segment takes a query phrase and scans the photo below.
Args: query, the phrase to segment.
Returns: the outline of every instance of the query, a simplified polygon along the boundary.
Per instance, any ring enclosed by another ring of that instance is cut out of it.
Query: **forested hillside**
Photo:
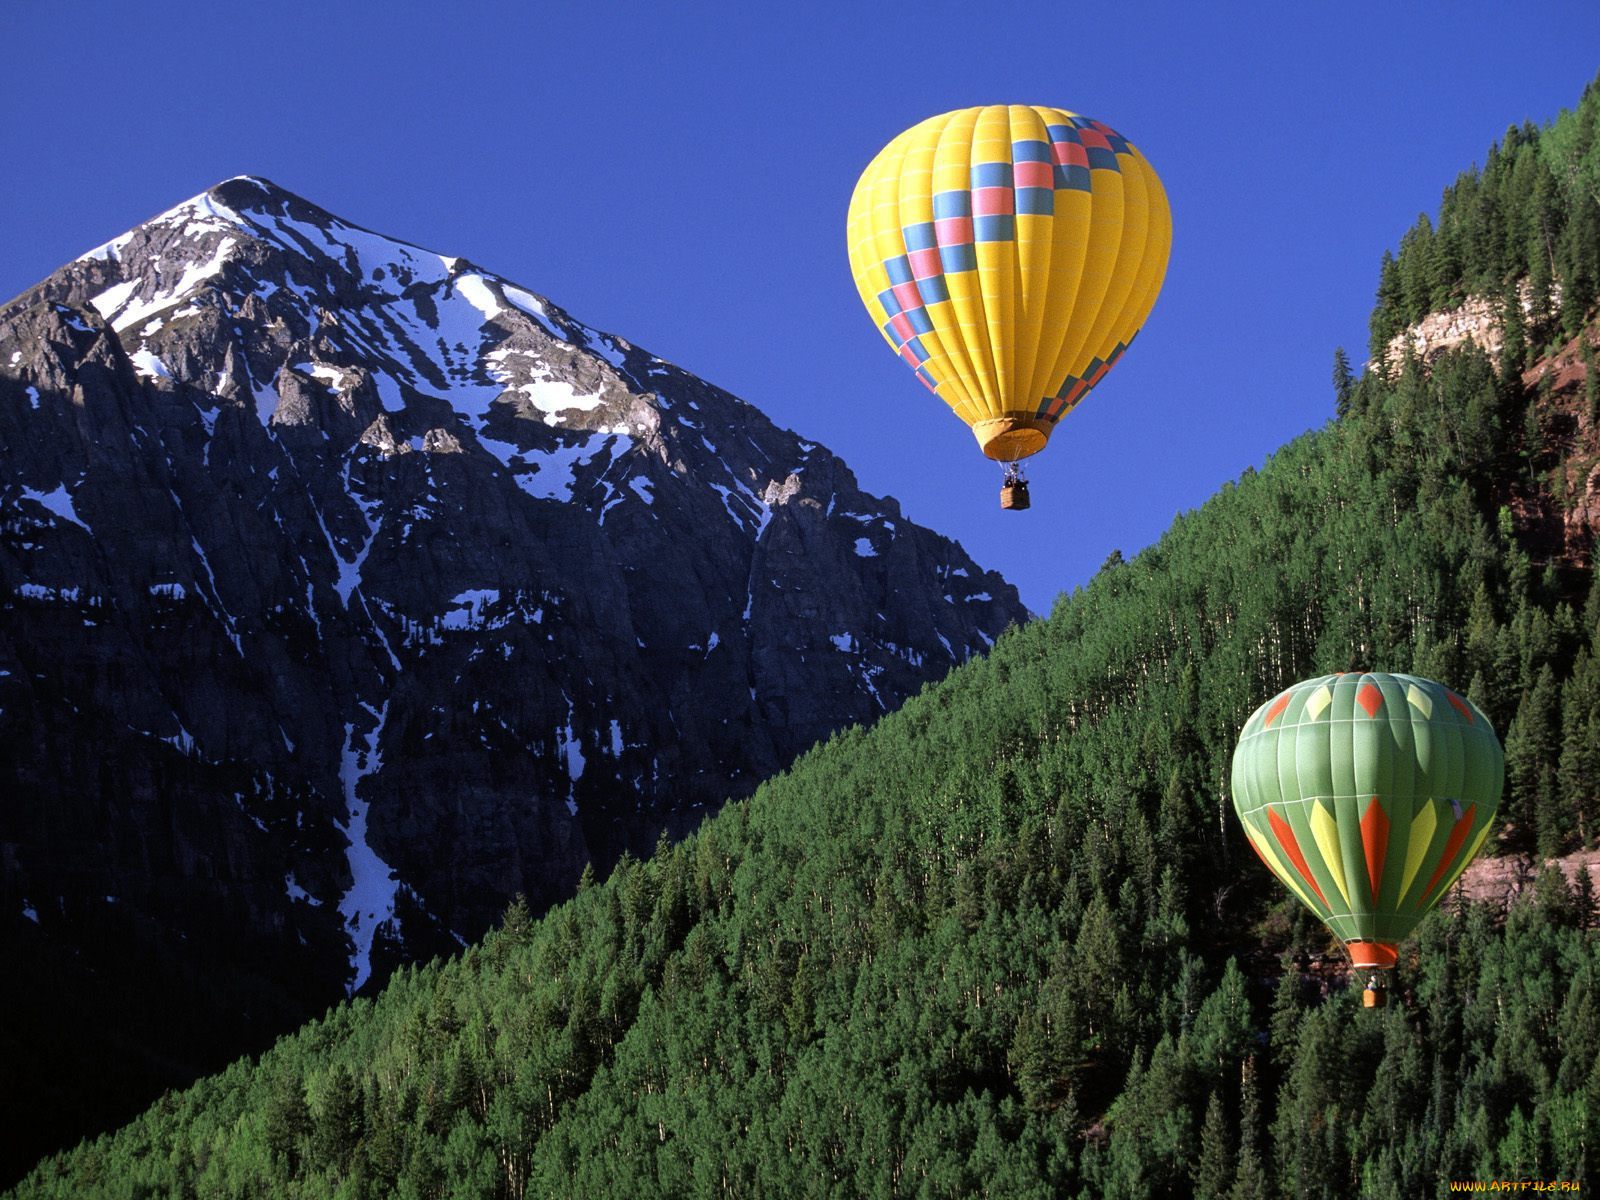
[[[1407,1197],[1448,1193],[1450,1179],[1600,1179],[1600,937],[1592,885],[1546,870],[1508,912],[1452,897],[1402,949],[1397,1003],[1370,1012],[1315,960],[1339,953],[1246,850],[1225,791],[1235,734],[1257,703],[1296,678],[1339,669],[1413,671],[1468,690],[1506,742],[1508,790],[1491,852],[1552,854],[1595,843],[1600,812],[1600,592],[1588,554],[1547,559],[1526,533],[1527,498],[1600,456],[1592,382],[1541,394],[1470,346],[1424,366],[1413,359],[1334,384],[1341,419],[1288,445],[1127,562],[1114,552],[1092,583],[872,728],[838,735],[683,842],[621,866],[536,923],[514,905],[499,932],[450,962],[403,970],[377,1000],[348,1003],[264,1055],[166,1099],[121,1132],[44,1163],[18,1190],[25,1196],[580,1196]],[[1568,214],[1592,261],[1595,213]],[[1572,114],[1529,140],[1559,139]]]
[[[1578,105],[1543,130],[1530,124],[1509,127],[1502,141],[1490,149],[1483,167],[1466,170],[1444,194],[1436,221],[1424,213],[1401,239],[1397,256],[1384,252],[1377,302],[1371,321],[1371,356],[1378,360],[1392,337],[1427,313],[1451,309],[1470,296],[1484,296],[1498,302],[1513,357],[1520,360],[1557,335],[1567,339],[1579,332],[1600,293],[1600,82],[1587,87]],[[1515,300],[1518,285],[1528,286],[1528,310]]]

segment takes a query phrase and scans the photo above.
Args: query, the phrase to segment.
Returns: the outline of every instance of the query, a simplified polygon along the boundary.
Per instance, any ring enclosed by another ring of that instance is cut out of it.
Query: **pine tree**
[[[1501,322],[1502,342],[1499,367],[1503,387],[1514,387],[1520,395],[1520,375],[1528,354],[1527,331],[1519,290],[1515,284],[1509,284],[1506,288],[1501,307]]]
[[[311,1131],[311,1117],[299,1079],[285,1073],[276,1080],[266,1106],[264,1117],[266,1143],[270,1152],[284,1157],[288,1162],[291,1175],[296,1171],[301,1153],[301,1140]]]
[[[1522,452],[1528,464],[1529,475],[1531,480],[1534,465],[1544,454],[1546,447],[1543,420],[1543,405],[1539,403],[1529,403],[1524,411],[1522,434]],[[1544,393],[1541,386],[1541,398]]]
[[[1348,1007],[1325,1005],[1311,1011],[1302,1022],[1292,1065],[1280,1088],[1272,1130],[1274,1158],[1280,1169],[1280,1183],[1290,1195],[1333,1195],[1342,1178],[1340,1166],[1350,1160],[1336,1140],[1346,1121],[1359,1109],[1362,1097],[1349,1089],[1351,1063],[1363,1060],[1355,1055]]]
[[[1186,895],[1181,872],[1170,863],[1163,868],[1154,907],[1146,926],[1145,944],[1155,950],[1169,950],[1182,945],[1189,939],[1190,929],[1186,914]]]
[[[1594,349],[1586,333],[1581,339],[1582,359],[1585,372],[1585,392],[1588,426],[1591,433],[1600,427],[1600,365],[1597,365]]]
[[[1256,1059],[1252,1056],[1241,1064],[1241,1102],[1239,1148],[1236,1174],[1229,1200],[1267,1200],[1269,1193],[1269,1182],[1261,1154],[1261,1117],[1257,1078]]]
[[[364,1097],[352,1073],[341,1064],[335,1067],[325,1082],[321,1102],[316,1112],[311,1133],[315,1161],[322,1166],[343,1173],[362,1135],[364,1124]]]
[[[1448,238],[1442,222],[1424,251],[1423,278],[1427,292],[1427,307],[1429,311],[1438,312],[1447,311],[1457,303],[1461,270],[1452,241]]]
[[[1407,325],[1399,266],[1391,252],[1385,250],[1382,257],[1376,303],[1370,319],[1369,357],[1383,375],[1387,373],[1389,342]]]
[[[1533,208],[1529,222],[1530,239],[1526,254],[1529,266],[1528,279],[1531,307],[1529,329],[1541,341],[1550,332],[1551,296],[1554,280],[1554,187],[1547,172],[1540,171],[1534,187]]]
[[[1557,777],[1562,809],[1573,821],[1578,842],[1586,845],[1590,838],[1595,806],[1600,800],[1600,658],[1586,646],[1581,646],[1575,659],[1572,673],[1562,686],[1560,703],[1562,732]]]
[[[1200,1136],[1200,1152],[1192,1175],[1194,1200],[1223,1200],[1227,1197],[1236,1174],[1230,1135],[1220,1094],[1216,1089],[1210,1095]]]
[[[1560,694],[1549,662],[1541,666],[1535,686],[1518,708],[1505,738],[1506,788],[1505,816],[1523,831],[1521,841],[1545,856],[1557,854],[1568,832],[1561,818],[1555,768],[1559,758],[1559,731],[1557,723]]]
[[[1405,324],[1414,324],[1429,312],[1430,292],[1427,269],[1434,238],[1431,219],[1425,214],[1419,214],[1417,221],[1401,240],[1398,264]]]
[[[1335,411],[1338,418],[1342,419],[1349,414],[1355,383],[1354,378],[1346,352],[1342,346],[1335,349],[1332,376],[1335,397]]]
[[[1122,940],[1112,907],[1098,890],[1090,901],[1079,930],[1067,975],[1071,990],[1089,1025],[1088,1034],[1099,1046],[1106,1046],[1111,1039],[1115,991],[1124,978]]]
[[[1190,802],[1184,785],[1181,770],[1174,765],[1163,792],[1157,816],[1156,845],[1161,860],[1174,866],[1181,872],[1186,868],[1193,853],[1191,845],[1193,822]],[[1174,736],[1174,742],[1192,742],[1192,732],[1182,727],[1187,723],[1180,723],[1180,729]],[[1191,745],[1175,746],[1175,755],[1196,749]]]
[[[519,890],[503,913],[500,930],[501,937],[512,945],[523,945],[530,939],[533,918],[525,895]]]
[[[1234,958],[1230,957],[1217,988],[1203,1003],[1195,1020],[1190,1040],[1191,1050],[1198,1069],[1219,1077],[1231,1072],[1232,1064],[1244,1057],[1253,1041],[1250,1007],[1243,977]]]
[[[1299,968],[1288,954],[1280,960],[1280,974],[1272,1005],[1269,1023],[1269,1045],[1272,1064],[1280,1072],[1286,1072],[1293,1059],[1298,1044],[1300,1024],[1304,1009],[1301,993],[1302,983]]]

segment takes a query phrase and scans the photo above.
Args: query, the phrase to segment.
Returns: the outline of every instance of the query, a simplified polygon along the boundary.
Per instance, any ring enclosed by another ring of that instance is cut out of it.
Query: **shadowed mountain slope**
[[[0,310],[0,916],[8,979],[0,1048],[12,1072],[1,1137],[19,1160],[136,1111],[161,1091],[266,1043],[405,961],[459,948],[523,892],[537,911],[571,894],[583,868],[649,852],[663,828],[675,837],[834,729],[875,718],[1027,616],[1011,585],[859,485],[828,449],[777,427],[752,406],[474,264],[363,230],[262,179],[233,178],[72,262]]]

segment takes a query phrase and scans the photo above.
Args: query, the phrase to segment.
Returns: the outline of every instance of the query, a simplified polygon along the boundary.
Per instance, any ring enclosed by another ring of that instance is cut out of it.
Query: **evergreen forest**
[[[1548,127],[1512,126],[1488,153],[1484,166],[1466,171],[1444,193],[1436,220],[1423,213],[1401,239],[1397,254],[1383,253],[1376,307],[1371,318],[1371,358],[1379,360],[1394,337],[1429,313],[1452,310],[1470,297],[1484,298],[1498,312],[1516,357],[1538,353],[1551,337],[1572,338],[1587,321],[1600,292],[1600,83],[1589,85],[1575,111],[1566,111]]]
[[[536,922],[514,902],[496,933],[452,959],[403,969],[377,998],[349,1001],[255,1059],[165,1097],[125,1129],[42,1162],[13,1194],[30,1197],[999,1197],[1394,1198],[1450,1194],[1451,1180],[1565,1180],[1600,1187],[1600,915],[1592,882],[1537,863],[1597,844],[1600,819],[1600,586],[1588,557],[1554,552],[1526,534],[1534,502],[1569,508],[1600,455],[1595,370],[1566,392],[1526,383],[1522,368],[1574,333],[1592,338],[1600,267],[1600,88],[1545,129],[1514,128],[1383,263],[1374,343],[1431,309],[1532,283],[1533,313],[1496,361],[1474,347],[1374,366],[1356,379],[1341,352],[1334,371],[1336,420],[1284,447],[1127,561],[1114,552],[1092,582],[875,725],[838,734],[681,842],[620,865]],[[1417,673],[1461,688],[1491,717],[1508,753],[1502,824],[1484,851],[1521,864],[1526,883],[1506,902],[1449,897],[1402,949],[1395,1003],[1368,1011],[1338,965],[1343,952],[1248,852],[1226,795],[1234,738],[1254,707],[1297,678],[1361,668]]]

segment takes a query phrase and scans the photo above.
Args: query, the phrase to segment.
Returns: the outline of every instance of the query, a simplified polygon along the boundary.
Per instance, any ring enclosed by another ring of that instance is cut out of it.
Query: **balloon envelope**
[[[1444,685],[1414,676],[1375,673],[1332,675],[1297,683],[1258,709],[1244,726],[1232,762],[1233,803],[1251,846],[1279,879],[1345,942],[1357,966],[1392,966],[1398,945],[1455,882],[1489,834],[1502,791],[1505,763],[1499,741],[1480,709]]]
[[[1042,450],[1057,421],[1092,389],[1125,351],[1151,310],[1166,270],[1171,240],[1170,210],[1161,183],[1140,152],[1104,123],[1057,108],[1003,105],[964,109],[930,118],[897,137],[867,166],[852,196],[848,219],[849,260],[861,299],[891,347],[971,427],[988,457],[1011,462]]]

